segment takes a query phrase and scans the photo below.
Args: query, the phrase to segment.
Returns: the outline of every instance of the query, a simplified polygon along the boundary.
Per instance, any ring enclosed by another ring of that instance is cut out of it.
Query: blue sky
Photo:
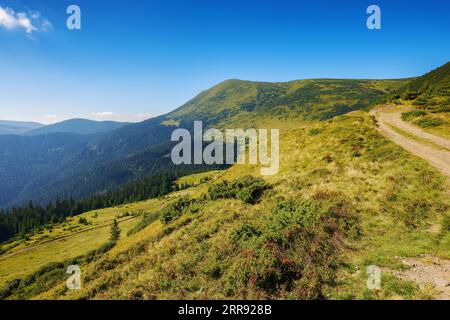
[[[261,0],[162,0],[158,1],[128,0],[0,0],[0,8],[19,22],[21,16],[29,19],[32,27],[23,22],[7,25],[0,12],[0,119],[52,122],[73,117],[138,121],[146,117],[171,111],[202,91],[226,79],[234,78],[263,81],[284,81],[297,79],[326,77],[341,78],[396,78],[420,75],[449,61],[450,43],[450,4],[445,0],[410,1],[318,0],[313,1]],[[382,29],[374,32],[366,28],[366,8],[371,4],[379,5],[382,12]],[[80,5],[82,15],[82,30],[69,31],[66,27],[66,9],[71,4]]]

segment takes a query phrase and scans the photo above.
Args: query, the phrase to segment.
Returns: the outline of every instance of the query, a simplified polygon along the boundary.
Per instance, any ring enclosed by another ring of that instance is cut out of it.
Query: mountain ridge
[[[72,118],[64,121],[34,129],[26,132],[25,135],[32,136],[39,135],[43,135],[51,133],[65,133],[88,134],[92,134],[111,131],[122,127],[131,124],[126,122],[104,121],[98,121],[80,118]]]
[[[44,126],[44,125],[37,122],[23,121],[1,120],[0,121],[0,135],[7,135],[22,134],[28,131],[32,130],[37,129]]]
[[[258,126],[265,120],[287,121],[312,120],[326,120],[356,110],[367,110],[386,96],[403,87],[416,78],[388,80],[363,80],[343,79],[295,80],[284,83],[258,82],[235,79],[227,80],[203,91],[180,107],[167,114],[90,137],[84,142],[85,146],[76,151],[59,162],[44,175],[36,175],[18,194],[15,200],[7,203],[0,201],[0,206],[15,205],[32,199],[44,204],[57,197],[66,197],[72,195],[80,198],[117,187],[128,181],[141,178],[163,168],[172,145],[170,138],[171,132],[178,127],[192,129],[193,120],[204,121],[204,127],[218,126]]]
[[[168,120],[175,121],[179,127],[192,129],[194,120],[204,121],[204,127],[242,124],[248,120],[248,126],[255,126],[254,120],[274,118],[283,120],[288,119],[325,119],[357,109],[364,109],[381,97],[392,87],[398,88],[405,80],[303,80],[280,83],[256,82],[241,80],[228,80],[202,92],[180,107],[167,114],[138,123],[132,124],[110,131],[84,137],[84,147],[69,148],[71,154],[65,155],[63,150],[58,162],[32,175],[33,179],[28,179],[26,184],[21,183],[20,192],[15,193],[17,198],[8,202],[0,201],[0,206],[12,206],[32,200],[38,203],[44,204],[58,197],[63,198],[71,196],[80,198],[115,188],[128,181],[141,178],[151,174],[157,167],[160,171],[170,159],[166,157],[173,144],[170,140],[170,135],[177,126],[167,124]],[[9,155],[9,163],[14,163],[14,155]],[[30,162],[30,168],[33,172],[35,168]],[[8,183],[16,184],[9,178]],[[19,175],[23,173],[14,171]]]

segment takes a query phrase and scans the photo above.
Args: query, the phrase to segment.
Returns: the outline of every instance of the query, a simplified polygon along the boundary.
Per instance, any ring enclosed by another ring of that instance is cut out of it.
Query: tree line
[[[197,165],[195,166],[180,166],[164,172],[151,175],[142,180],[130,182],[122,188],[110,191],[103,194],[97,194],[81,200],[69,199],[58,199],[44,206],[36,204],[30,201],[28,204],[22,207],[15,207],[9,210],[0,210],[0,243],[17,236],[20,237],[25,237],[31,232],[35,232],[55,224],[60,223],[70,216],[75,216],[88,211],[104,208],[117,206],[122,204],[136,202],[163,196],[174,190],[174,181],[183,176],[195,173],[224,168],[223,166],[215,166]]]

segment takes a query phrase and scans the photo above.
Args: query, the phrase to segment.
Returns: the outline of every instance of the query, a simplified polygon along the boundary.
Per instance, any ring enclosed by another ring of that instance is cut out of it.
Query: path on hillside
[[[23,248],[14,252],[0,256],[0,261],[4,260],[15,255],[29,251],[29,250],[37,248],[47,244],[78,235],[84,233],[95,230],[103,228],[110,227],[111,225],[110,223],[102,225],[86,229],[80,231],[65,235],[53,238],[28,247]],[[138,214],[137,216],[133,216],[117,222],[120,224],[126,221],[140,217]]]
[[[4,260],[15,255],[29,251],[29,250],[37,248],[50,243],[75,236],[80,234],[99,229],[109,227],[112,225],[109,223],[98,226],[86,229],[80,231],[65,235],[53,238],[21,249],[7,254],[0,255],[0,261]],[[178,192],[175,196],[168,195],[161,203],[163,204],[168,202],[176,198],[189,194],[189,188]],[[117,222],[120,224],[129,220],[138,218],[143,216],[137,214],[136,216],[132,216]]]
[[[429,290],[430,287],[434,288],[434,298],[438,300],[450,300],[450,260],[444,259],[430,255],[422,255],[414,258],[407,258],[405,257],[401,258],[402,264],[409,267],[401,270],[393,270],[388,272],[401,279],[417,283],[422,290]]]
[[[391,107],[386,106],[371,110],[370,114],[375,118],[379,131],[394,142],[409,152],[425,160],[447,177],[447,185],[450,185],[450,140],[426,132],[417,127],[405,122],[401,118],[401,112],[397,112]],[[406,258],[401,262],[410,268],[400,271],[394,271],[393,274],[401,279],[412,281],[418,284],[421,289],[433,288],[433,298],[447,300],[450,298],[450,260],[437,258],[432,256],[424,257]],[[448,187],[446,193],[449,193]]]
[[[392,140],[392,141],[411,153],[425,160],[431,165],[440,171],[444,175],[450,178],[450,140],[426,132],[401,120],[401,112],[389,112],[384,108],[378,108],[371,111],[371,115],[375,117],[380,132]],[[408,137],[396,131],[394,127],[408,134],[417,138],[418,140]],[[419,140],[426,140],[423,142]]]

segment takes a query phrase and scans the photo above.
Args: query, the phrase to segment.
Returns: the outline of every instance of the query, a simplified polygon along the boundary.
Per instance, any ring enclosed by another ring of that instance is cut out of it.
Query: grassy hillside
[[[117,219],[124,235],[136,225],[149,210],[156,210],[168,202],[171,198],[170,196],[163,200],[154,199],[113,208],[108,208],[87,212],[79,216],[67,218],[63,223],[48,227],[41,231],[30,234],[24,239],[5,242],[0,245],[0,287],[5,285],[9,281],[15,278],[26,276],[49,263],[54,263],[77,257],[96,249],[106,243],[109,237],[110,226],[113,220]]]
[[[412,101],[414,105],[421,106],[437,111],[446,107],[448,112],[448,106],[450,103],[450,61],[444,65],[418,78],[414,79],[391,94],[389,98],[392,100],[403,100]]]
[[[382,136],[372,118],[364,111],[377,102],[396,104],[406,112],[424,111],[407,120],[414,122],[426,117],[446,117],[445,104],[449,95],[446,86],[447,65],[421,78],[400,80],[306,80],[283,83],[264,83],[234,80],[226,81],[203,93],[170,114],[117,130],[95,142],[95,146],[73,158],[86,165],[93,159],[101,165],[87,165],[86,175],[79,175],[76,170],[62,180],[68,194],[74,184],[93,191],[114,179],[114,172],[122,172],[121,176],[142,177],[152,168],[160,171],[170,149],[169,134],[176,126],[191,128],[193,120],[205,120],[206,126],[225,127],[268,127],[280,129],[280,171],[274,176],[260,177],[258,166],[236,165],[227,170],[198,174],[179,179],[175,184],[178,190],[163,198],[82,214],[90,224],[86,225],[74,218],[48,231],[0,246],[0,284],[6,284],[0,293],[2,299],[30,298],[83,299],[275,299],[383,299],[434,298],[438,292],[400,277],[398,273],[409,268],[403,263],[406,257],[439,257],[450,260],[450,219],[449,182],[424,161],[408,153]],[[82,272],[83,290],[69,291],[65,288],[66,268],[72,264],[80,265]],[[368,265],[378,265],[382,270],[382,290],[369,291],[366,286]],[[108,243],[109,224],[116,216],[121,218],[122,238],[114,245]],[[426,105],[419,105],[421,98],[428,99]]]
[[[259,180],[257,166],[236,166],[186,190],[173,193],[169,198],[136,204],[146,215],[124,228],[134,230],[123,235],[115,247],[91,253],[101,241],[85,247],[75,254],[83,255],[75,260],[82,270],[83,290],[69,292],[65,287],[65,266],[73,261],[65,260],[64,247],[57,248],[44,245],[37,251],[26,251],[29,262],[51,251],[61,264],[48,266],[34,273],[43,263],[31,263],[33,267],[14,275],[28,276],[22,280],[10,281],[1,293],[3,298],[114,299],[165,299],[188,298],[193,299],[236,298],[429,298],[434,292],[420,289],[416,284],[397,278],[394,271],[404,269],[400,258],[428,254],[450,258],[450,206],[445,179],[423,161],[409,154],[379,135],[370,116],[362,112],[354,112],[325,122],[298,122],[296,128],[281,126],[281,168],[277,175]],[[382,291],[367,291],[365,284],[366,280],[365,267],[373,263],[383,268]],[[0,259],[0,270],[24,270],[22,254]],[[125,208],[107,209],[109,219]],[[67,249],[76,242],[78,238],[67,238]],[[3,272],[3,281],[13,277]],[[86,213],[87,220],[92,220],[92,213]],[[199,181],[194,176],[186,181]]]
[[[408,121],[430,132],[450,138],[450,62],[422,76],[417,78],[396,90],[385,99],[385,102],[398,105],[403,107],[403,120]]]
[[[0,196],[0,208],[22,205],[30,200],[40,204],[45,204],[58,198],[85,198],[95,194],[118,188],[131,181],[167,170],[167,156],[171,148],[170,135],[177,126],[191,129],[194,120],[203,120],[206,126],[259,126],[261,119],[275,125],[289,121],[295,126],[299,120],[327,119],[357,109],[364,109],[387,93],[404,84],[408,80],[342,80],[323,79],[294,81],[285,83],[267,83],[233,80],[227,81],[204,92],[172,113],[110,131],[79,137],[77,148],[73,149],[71,143],[64,144],[65,135],[60,133],[36,137],[29,137],[21,142],[24,147],[14,149],[17,144],[15,139],[9,137],[1,141],[2,149],[10,152],[0,153],[0,162],[5,163],[0,170],[3,185],[10,186],[13,191],[5,190],[5,196]],[[51,157],[51,162],[36,163],[34,153],[36,149],[42,153],[42,158]],[[50,135],[59,140],[57,147],[49,147],[45,142]],[[16,166],[15,159],[21,159],[21,169]]]
[[[350,80],[328,79],[318,79],[314,80],[302,80],[283,83],[272,83],[231,80],[226,81],[202,93],[172,113],[168,114],[167,118],[177,120],[203,119],[210,124],[215,124],[224,120],[228,123],[237,122],[241,123],[246,119],[254,119],[255,113],[260,117],[280,119],[286,120],[293,117],[308,120],[325,120],[353,110],[365,109],[377,100],[408,82],[410,80]]]

